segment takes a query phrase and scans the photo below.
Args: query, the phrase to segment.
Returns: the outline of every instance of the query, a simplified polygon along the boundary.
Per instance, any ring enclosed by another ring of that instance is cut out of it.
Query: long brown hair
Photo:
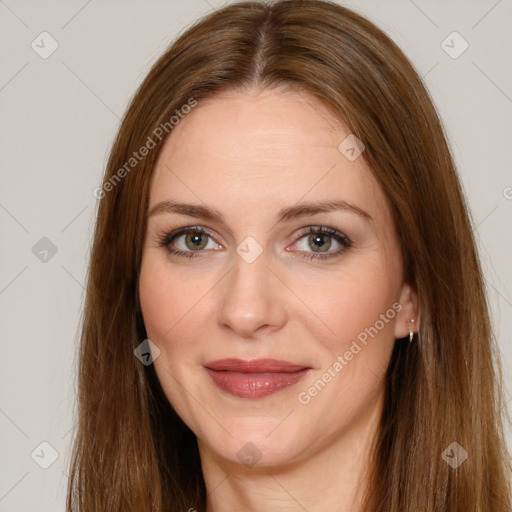
[[[131,100],[110,155],[102,187],[89,269],[80,348],[78,421],[69,482],[68,511],[133,511],[205,510],[206,493],[195,436],[175,413],[162,392],[152,365],[144,366],[132,352],[147,337],[138,301],[138,279],[146,225],[150,178],[160,148],[184,106],[230,88],[270,88],[285,85],[312,95],[332,110],[366,146],[363,155],[387,197],[392,208],[403,252],[406,279],[417,291],[422,322],[414,344],[396,343],[387,373],[384,410],[372,461],[365,511],[385,512],[509,512],[511,508],[509,484],[510,462],[503,434],[501,366],[491,328],[483,281],[467,209],[443,129],[424,84],[400,49],[374,24],[338,4],[315,0],[285,1],[270,3],[247,2],[232,4],[205,17],[182,34],[157,61]],[[455,442],[468,452],[467,460],[455,468],[445,462],[446,449]],[[150,149],[136,163],[129,159],[144,146]]]

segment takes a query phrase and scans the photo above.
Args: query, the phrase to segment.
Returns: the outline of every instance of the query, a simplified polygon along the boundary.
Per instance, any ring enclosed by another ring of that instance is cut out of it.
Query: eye
[[[301,231],[295,244],[300,247],[298,251],[300,256],[308,260],[321,260],[338,256],[352,246],[352,242],[347,236],[335,229],[324,226],[309,226]],[[207,229],[201,226],[179,228],[173,232],[160,235],[160,245],[165,248],[171,254],[191,258],[198,257],[206,249],[218,250],[221,246],[212,240],[213,234]],[[339,246],[338,250],[330,250],[335,245]]]
[[[200,226],[187,227],[176,230],[161,237],[160,244],[167,248],[168,252],[172,254],[191,258],[199,256],[203,249],[217,249],[222,246],[211,241],[211,235],[208,230]],[[209,237],[211,243],[209,245]]]
[[[352,242],[347,236],[335,229],[324,226],[310,226],[301,232],[299,240],[296,243],[304,254],[300,255],[308,260],[319,259],[320,260],[338,256],[340,255],[352,246]],[[330,250],[336,243],[339,247],[338,250]],[[307,249],[312,249],[311,253]]]

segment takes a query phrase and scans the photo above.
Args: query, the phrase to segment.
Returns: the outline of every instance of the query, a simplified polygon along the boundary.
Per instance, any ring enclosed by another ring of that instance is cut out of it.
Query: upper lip
[[[232,358],[227,358],[209,362],[204,365],[207,368],[218,371],[230,371],[242,373],[262,373],[266,372],[271,373],[290,373],[310,368],[310,367],[298,364],[291,363],[286,361],[266,358],[267,359],[244,360]]]

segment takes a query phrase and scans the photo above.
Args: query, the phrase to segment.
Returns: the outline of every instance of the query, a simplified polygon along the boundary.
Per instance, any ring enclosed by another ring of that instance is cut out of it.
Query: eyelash
[[[317,260],[325,260],[340,255],[352,246],[352,240],[341,232],[329,227],[320,225],[321,226],[309,226],[303,230],[297,238],[296,242],[308,235],[315,234],[320,234],[327,235],[333,238],[342,245],[342,248],[335,252],[323,253],[303,253],[300,255],[308,261]],[[182,235],[194,232],[207,235],[213,239],[213,234],[205,228],[200,226],[190,226],[178,229],[169,233],[162,233],[158,235],[160,246],[165,248],[169,253],[181,257],[186,257],[190,259],[197,257],[201,257],[200,253],[205,251],[183,251],[171,248],[170,244]]]

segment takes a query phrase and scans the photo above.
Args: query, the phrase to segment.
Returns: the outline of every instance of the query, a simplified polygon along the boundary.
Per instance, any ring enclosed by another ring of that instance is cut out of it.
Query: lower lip
[[[245,398],[259,398],[267,396],[293,385],[305,376],[308,371],[307,368],[296,372],[262,373],[244,373],[228,371],[218,371],[207,368],[205,368],[215,384],[222,390],[235,396]]]

